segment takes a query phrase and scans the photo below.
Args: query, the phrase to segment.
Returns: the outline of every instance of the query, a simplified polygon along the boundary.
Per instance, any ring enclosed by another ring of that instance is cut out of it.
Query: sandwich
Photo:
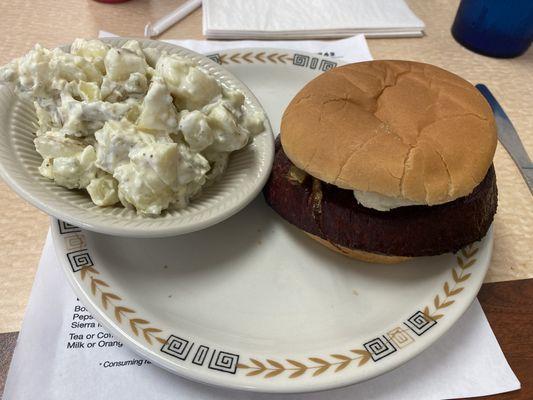
[[[397,263],[413,257],[430,256],[457,251],[463,247],[484,237],[490,227],[497,209],[497,191],[495,171],[492,162],[497,142],[496,126],[491,108],[475,87],[457,75],[432,65],[408,61],[371,61],[342,66],[328,71],[307,84],[292,100],[283,114],[272,173],[263,192],[267,203],[284,219],[332,250],[363,261],[379,263]]]

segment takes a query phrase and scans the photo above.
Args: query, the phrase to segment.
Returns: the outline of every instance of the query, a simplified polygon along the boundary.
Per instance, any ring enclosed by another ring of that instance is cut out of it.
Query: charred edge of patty
[[[493,220],[497,207],[497,191],[494,167],[490,167],[484,179],[469,195],[441,205],[429,206],[422,205],[403,207],[384,212],[364,207],[357,202],[352,191],[339,188],[320,181],[300,171],[292,164],[283,151],[278,139],[276,143],[276,151],[272,173],[263,191],[267,203],[281,216],[296,227],[330,242],[333,246],[340,246],[385,255],[410,257],[435,255],[457,251],[466,245],[479,240],[485,236]]]

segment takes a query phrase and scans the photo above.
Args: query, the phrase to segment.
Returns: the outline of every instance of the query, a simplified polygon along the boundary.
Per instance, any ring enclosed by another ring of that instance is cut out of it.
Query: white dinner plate
[[[414,357],[433,343],[453,325],[475,298],[488,268],[492,249],[492,231],[481,241],[453,254],[415,259],[399,265],[364,264],[332,252],[309,238],[279,217],[260,196],[245,209],[226,221],[199,232],[165,239],[140,239],[113,237],[82,230],[59,220],[52,219],[53,238],[60,263],[79,298],[99,321],[123,343],[157,365],[190,379],[231,388],[269,392],[303,392],[335,388],[369,379],[392,369]],[[281,113],[290,99],[306,82],[334,65],[334,61],[307,54],[282,50],[244,49],[221,52],[210,57],[222,63],[249,86],[269,113],[274,129],[278,129]]]

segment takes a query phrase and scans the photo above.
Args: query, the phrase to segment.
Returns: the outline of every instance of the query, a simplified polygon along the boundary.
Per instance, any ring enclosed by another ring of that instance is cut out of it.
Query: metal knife
[[[486,99],[490,105],[494,114],[497,127],[497,132],[499,140],[510,155],[519,169],[533,196],[533,163],[529,157],[524,147],[516,130],[500,105],[487,87],[482,84],[477,84],[476,87]]]

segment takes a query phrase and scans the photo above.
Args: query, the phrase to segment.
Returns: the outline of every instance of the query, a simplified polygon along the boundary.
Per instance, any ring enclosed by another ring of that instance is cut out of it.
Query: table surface
[[[533,48],[517,59],[494,59],[475,54],[458,45],[450,35],[450,28],[459,0],[407,0],[412,9],[427,25],[425,37],[405,39],[369,39],[368,44],[375,59],[407,59],[435,64],[458,74],[473,83],[483,82],[491,89],[506,111],[519,133],[529,154],[533,154],[533,78]],[[124,4],[109,5],[87,0],[15,0],[0,2],[0,34],[2,38],[0,64],[22,55],[37,42],[50,47],[70,42],[77,37],[96,37],[99,30],[106,30],[122,36],[142,36],[145,23],[154,20],[178,6],[184,0],[132,0]],[[47,216],[22,200],[0,180],[0,309],[0,333],[19,330],[49,222]],[[499,206],[494,225],[495,245],[492,262],[486,281],[494,282],[533,278],[533,200],[512,160],[502,147],[498,146],[494,162],[497,174],[499,193]],[[190,38],[203,39],[201,32],[201,10],[198,10],[163,34],[161,38]],[[533,376],[532,351],[530,341],[527,353],[529,360],[529,376]]]

